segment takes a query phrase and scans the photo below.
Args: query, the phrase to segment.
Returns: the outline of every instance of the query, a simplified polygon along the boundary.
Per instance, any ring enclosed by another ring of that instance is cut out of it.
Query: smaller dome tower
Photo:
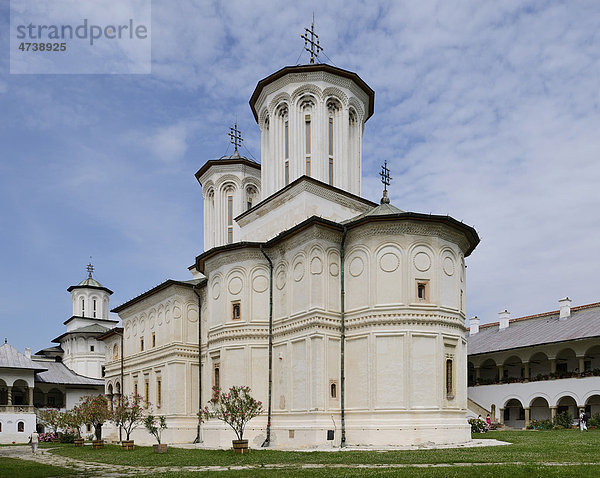
[[[204,250],[232,243],[239,241],[239,226],[233,219],[258,203],[261,197],[261,164],[240,155],[238,149],[243,140],[236,124],[230,130],[231,143],[235,145],[235,150],[233,155],[222,157],[216,160],[208,160],[195,175],[203,190],[204,208]]]

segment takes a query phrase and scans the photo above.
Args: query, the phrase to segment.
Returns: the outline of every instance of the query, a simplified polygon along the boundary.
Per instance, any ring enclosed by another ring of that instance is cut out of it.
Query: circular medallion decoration
[[[217,300],[219,298],[220,294],[220,284],[219,282],[215,282],[213,285],[212,290],[212,296],[214,300]]]
[[[187,307],[187,317],[188,321],[192,322],[196,322],[198,319],[198,311],[196,307],[192,305],[188,304]]]
[[[314,257],[311,261],[310,268],[311,274],[315,275],[323,273],[322,272],[323,268],[321,259],[318,257]]]
[[[301,281],[304,275],[305,270],[304,269],[304,263],[301,261],[294,266],[293,273],[294,280],[297,282]]]
[[[355,257],[351,262],[350,264],[350,268],[349,269],[352,276],[356,277],[360,275],[364,270],[364,264],[363,260],[359,257]]]
[[[399,259],[397,255],[393,253],[389,252],[382,255],[380,259],[380,266],[383,271],[388,272],[393,272],[398,268],[399,264]]]
[[[180,319],[182,315],[182,313],[181,308],[177,305],[175,305],[173,309],[173,315],[174,319]]]
[[[445,257],[443,261],[443,269],[445,273],[449,276],[453,275],[455,270],[454,263],[454,262],[451,257]]]
[[[165,321],[168,325],[170,323],[172,315],[172,313],[170,309],[167,309],[165,312]]]
[[[261,293],[267,290],[268,286],[268,281],[267,277],[262,275],[259,275],[254,278],[253,283],[253,290],[256,292]]]
[[[242,289],[243,284],[241,278],[237,277],[233,277],[229,282],[228,289],[231,294],[235,295],[240,293]]]
[[[280,290],[284,288],[286,284],[286,274],[285,269],[281,269],[277,274],[276,281],[276,287]]]
[[[155,315],[154,310],[149,317],[149,327],[150,329],[154,329],[155,325]]]
[[[430,269],[431,265],[431,260],[428,254],[424,252],[419,252],[414,256],[413,261],[415,268],[420,271],[424,272]]]
[[[339,268],[338,264],[334,262],[335,263],[331,263],[329,267],[329,271],[332,276],[337,276],[339,272]]]

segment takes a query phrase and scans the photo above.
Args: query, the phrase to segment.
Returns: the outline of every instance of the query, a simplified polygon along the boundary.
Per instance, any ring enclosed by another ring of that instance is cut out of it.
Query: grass
[[[292,465],[309,464],[427,464],[454,463],[511,463],[542,464],[547,462],[568,463],[596,463],[600,465],[600,454],[596,453],[600,446],[600,430],[593,430],[586,434],[575,430],[553,431],[505,431],[474,435],[474,438],[491,438],[510,442],[512,445],[480,448],[464,448],[433,450],[370,452],[360,451],[328,452],[290,452],[270,450],[252,450],[248,455],[237,455],[227,450],[215,450],[181,449],[170,447],[167,454],[155,454],[151,447],[137,447],[132,451],[122,451],[119,446],[110,445],[101,450],[93,450],[90,446],[80,448],[69,445],[58,446],[51,444],[53,453],[63,456],[85,461],[138,466],[234,466],[270,464],[288,464]]]
[[[72,470],[48,465],[20,459],[4,457],[0,457],[0,478],[13,478],[17,477],[22,478],[38,478],[62,476],[69,476],[76,473]]]

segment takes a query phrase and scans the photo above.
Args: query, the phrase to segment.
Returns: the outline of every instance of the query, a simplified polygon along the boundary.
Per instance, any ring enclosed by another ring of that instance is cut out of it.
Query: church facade
[[[465,260],[480,241],[474,229],[450,217],[405,212],[390,204],[386,190],[379,205],[361,197],[362,136],[365,123],[374,112],[374,92],[357,74],[326,64],[285,67],[259,82],[249,102],[261,132],[261,164],[240,156],[237,146],[233,155],[209,161],[196,173],[204,199],[204,250],[189,268],[193,278],[187,282],[170,280],[113,309],[122,318],[122,327],[106,334],[105,390],[112,401],[118,393],[138,393],[150,401],[157,413],[166,415],[169,426],[164,435],[167,442],[199,441],[208,446],[229,447],[234,433],[219,421],[198,422],[197,410],[209,400],[213,387],[250,386],[255,397],[263,402],[266,413],[250,422],[246,434],[252,447],[302,448],[348,445],[373,446],[467,442],[470,438],[467,412],[467,365],[465,311],[466,285]],[[140,430],[134,439],[149,441]]]

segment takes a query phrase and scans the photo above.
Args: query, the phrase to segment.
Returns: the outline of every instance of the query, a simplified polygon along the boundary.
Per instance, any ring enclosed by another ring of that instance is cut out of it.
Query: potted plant
[[[134,441],[130,439],[131,432],[136,426],[144,423],[144,410],[142,397],[138,395],[132,395],[131,397],[125,396],[120,401],[114,409],[112,420],[118,428],[120,425],[126,434],[126,440],[122,441],[122,448],[125,450],[133,450],[134,446]]]
[[[144,420],[144,424],[149,433],[153,435],[157,439],[157,444],[153,445],[154,453],[167,453],[167,444],[161,444],[161,435],[163,430],[167,428],[166,420],[166,416],[155,416],[149,413]]]
[[[75,405],[72,409],[65,412],[63,417],[63,421],[64,425],[73,430],[76,436],[74,440],[75,446],[79,447],[83,446],[84,440],[81,436],[80,429],[81,425],[85,422],[79,406]]]
[[[83,417],[84,422],[94,426],[95,438],[93,441],[93,448],[103,448],[104,443],[102,439],[102,425],[107,421],[111,419],[112,413],[108,406],[108,400],[102,395],[98,395],[96,396],[88,396],[82,397],[79,407]]]
[[[226,423],[233,429],[237,436],[237,440],[232,440],[233,450],[237,453],[248,453],[248,441],[243,438],[244,431],[247,424],[251,419],[259,415],[262,411],[262,403],[254,399],[250,394],[250,388],[246,386],[234,386],[229,389],[229,393],[222,393],[218,387],[213,387],[213,396],[208,405],[204,410],[200,412],[201,418],[205,419],[216,418]]]

